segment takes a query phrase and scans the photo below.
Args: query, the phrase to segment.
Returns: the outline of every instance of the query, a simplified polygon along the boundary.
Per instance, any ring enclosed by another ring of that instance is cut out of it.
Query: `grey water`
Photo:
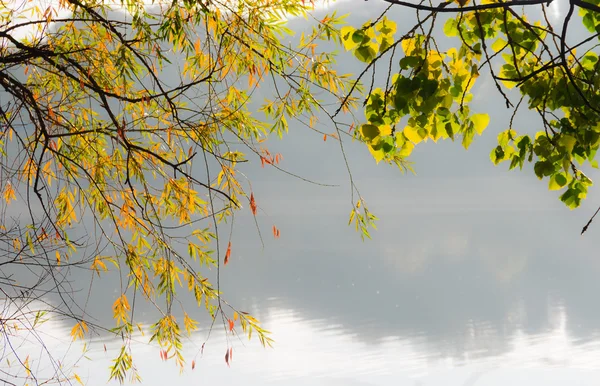
[[[184,342],[188,363],[182,375],[171,361],[161,362],[158,348],[147,344],[148,337],[137,336],[133,345],[134,361],[146,385],[184,385],[205,383],[264,385],[531,385],[594,384],[600,372],[600,306],[598,302],[600,266],[596,253],[598,228],[594,223],[583,237],[579,232],[600,202],[594,194],[579,210],[569,211],[530,170],[508,172],[502,167],[495,167],[485,158],[491,140],[481,136],[467,153],[456,143],[427,144],[414,155],[416,175],[403,175],[390,166],[376,165],[359,143],[347,146],[352,174],[371,210],[381,218],[371,240],[365,241],[347,224],[350,207],[347,175],[336,144],[311,133],[298,132],[275,144],[292,170],[314,180],[341,185],[337,187],[316,186],[267,169],[248,169],[261,211],[257,217],[266,246],[262,247],[252,215],[237,216],[231,261],[221,272],[221,287],[230,303],[257,316],[275,339],[274,348],[262,348],[255,339],[225,337],[219,324],[201,352],[210,325],[203,321],[200,331]],[[111,359],[117,356],[121,340],[99,337],[90,343],[88,357],[77,362],[77,373],[90,384],[105,384]],[[118,292],[116,283],[98,281],[89,305],[91,314],[106,315]],[[48,341],[67,342],[71,326],[57,323],[47,330]],[[235,349],[229,367],[223,358],[227,347]],[[279,240],[269,235],[272,223],[282,231]],[[80,349],[74,344],[64,358],[80,356]],[[142,308],[136,314],[143,320],[146,311]],[[304,149],[314,149],[307,158]]]
[[[302,175],[343,186],[336,188],[316,186],[281,175],[275,179],[269,170],[253,170],[255,195],[263,211],[257,217],[266,245],[261,246],[252,216],[237,217],[231,261],[221,272],[221,287],[230,303],[257,316],[275,339],[274,348],[262,348],[256,340],[226,338],[218,325],[202,351],[209,325],[204,321],[200,331],[184,342],[188,364],[181,375],[172,361],[162,362],[157,347],[146,344],[148,337],[137,337],[132,347],[137,366],[146,385],[209,383],[263,385],[529,385],[594,384],[600,372],[600,306],[598,302],[600,266],[596,253],[598,228],[593,226],[584,237],[578,234],[600,200],[591,197],[578,211],[568,211],[531,171],[509,172],[485,160],[486,140],[481,138],[468,153],[451,143],[428,145],[414,157],[417,175],[402,175],[394,168],[374,164],[367,151],[358,145],[349,147],[353,175],[372,211],[381,218],[372,239],[364,242],[346,222],[350,208],[344,167],[335,155],[336,145],[313,134],[311,165],[304,165]],[[105,384],[111,359],[117,355],[121,340],[100,337],[91,342],[87,360],[78,362],[78,374],[90,384]],[[92,314],[105,314],[117,294],[116,286],[99,281],[90,305]],[[310,136],[293,135],[279,144],[281,151],[292,153],[299,143],[311,144]],[[70,326],[54,324],[47,338],[68,341]],[[223,361],[227,346],[235,348],[230,367]],[[269,233],[273,223],[281,230],[281,237],[275,240]],[[71,346],[71,356],[81,351]],[[137,311],[142,320],[146,311]],[[299,164],[286,160],[292,168]]]

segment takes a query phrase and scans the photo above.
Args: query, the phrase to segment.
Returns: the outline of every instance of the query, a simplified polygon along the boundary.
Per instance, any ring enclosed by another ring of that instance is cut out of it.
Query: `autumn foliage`
[[[68,303],[56,305],[63,321],[68,316],[73,340],[86,341],[99,332],[112,334],[124,342],[109,371],[109,377],[118,381],[139,380],[130,339],[136,331],[145,331],[163,361],[173,361],[183,369],[183,338],[196,332],[201,326],[177,302],[178,291],[188,291],[213,320],[226,322],[228,335],[240,333],[257,336],[262,344],[270,345],[271,339],[255,318],[225,302],[221,288],[206,277],[207,270],[218,270],[229,264],[232,251],[231,241],[223,251],[215,247],[226,237],[228,227],[220,227],[239,210],[258,217],[258,205],[247,178],[237,170],[242,162],[259,162],[265,167],[281,167],[282,155],[269,153],[265,137],[285,135],[291,122],[307,117],[313,127],[319,123],[314,114],[324,109],[310,90],[328,90],[327,97],[339,100],[350,90],[350,78],[332,69],[333,53],[318,51],[319,41],[341,42],[336,15],[317,22],[290,46],[291,31],[285,26],[284,18],[305,17],[314,4],[300,0],[241,0],[233,7],[231,1],[184,2],[128,0],[119,7],[87,0],[65,0],[42,7],[36,0],[20,8],[0,4],[0,141],[1,241],[6,244],[0,264],[38,266],[42,277],[60,272],[61,280],[52,281],[48,290],[66,296],[73,291],[64,278],[91,270],[96,278],[119,273],[122,285],[112,306],[113,326],[97,325],[83,314],[72,313]],[[136,312],[135,302],[147,302],[158,307],[162,317],[148,324],[141,324]],[[9,353],[7,374],[18,374],[26,384],[32,375],[20,371],[26,356],[16,350]],[[20,329],[31,330],[30,309],[14,316],[18,323],[1,334],[7,340]],[[256,87],[276,86],[278,91],[268,94],[257,111],[247,105]],[[10,210],[25,213],[18,221],[11,219]],[[21,297],[17,287],[5,289],[10,296]],[[43,306],[32,314],[52,316]],[[234,350],[229,346],[225,360],[229,365]],[[78,228],[90,230],[82,239]],[[74,372],[68,377],[79,380]]]

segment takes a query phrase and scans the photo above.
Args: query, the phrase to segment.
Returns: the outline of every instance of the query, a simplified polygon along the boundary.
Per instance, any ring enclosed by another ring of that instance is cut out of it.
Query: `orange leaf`
[[[229,351],[229,359],[231,362],[232,358],[232,350],[234,349],[230,348]]]
[[[119,126],[117,126],[117,134],[120,139],[124,140],[125,136],[124,135],[124,131],[123,127]]]
[[[274,225],[273,227],[273,232],[274,238],[279,238],[280,234],[279,228],[278,230]]]
[[[224,265],[226,265],[228,264],[231,253],[231,241],[230,243],[229,241],[228,246],[224,260]]]
[[[256,215],[257,211],[257,207],[255,199],[253,193],[251,193],[250,200],[250,207],[253,214],[254,215]]]
[[[234,325],[234,321],[230,319],[228,321],[229,326],[229,330],[230,332],[233,331]]]
[[[192,360],[191,365],[192,370],[196,369],[195,368],[195,360]]]
[[[324,134],[323,139],[325,142],[327,139],[327,134]]]

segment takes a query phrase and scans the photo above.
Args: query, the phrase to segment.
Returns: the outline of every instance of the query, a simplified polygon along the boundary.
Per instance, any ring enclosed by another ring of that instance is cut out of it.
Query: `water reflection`
[[[226,337],[216,331],[201,356],[200,347],[206,336],[206,329],[194,335],[186,345],[186,357],[197,358],[197,367],[193,372],[189,365],[180,376],[173,376],[177,371],[172,363],[160,361],[157,348],[141,343],[144,338],[139,336],[134,337],[133,349],[137,354],[136,366],[144,377],[144,384],[155,385],[186,385],[198,382],[216,382],[230,384],[317,385],[443,385],[509,384],[521,385],[536,384],[559,384],[565,380],[576,381],[580,384],[589,384],[599,375],[600,341],[593,340],[583,344],[575,340],[568,328],[570,321],[563,304],[556,302],[548,305],[548,329],[533,335],[516,326],[511,332],[489,323],[472,321],[466,324],[463,336],[437,341],[434,345],[426,333],[386,336],[373,341],[366,341],[357,330],[369,323],[358,320],[352,329],[335,319],[308,319],[304,312],[282,307],[286,302],[282,299],[271,299],[261,305],[265,324],[274,331],[277,349],[262,349],[254,342],[249,343],[238,341],[232,342],[235,352],[231,368],[226,367],[223,357]],[[92,384],[104,383],[107,368],[121,346],[119,341],[99,339],[91,345],[92,349],[86,353],[89,360],[79,360],[77,373]],[[67,341],[69,337],[69,326],[47,325],[44,332],[54,342]],[[70,350],[70,358],[77,357],[78,344]],[[461,349],[457,349],[456,340],[464,341]]]
[[[540,194],[526,194],[531,187],[517,178],[502,180],[503,189],[491,182],[471,197],[454,186],[466,183],[468,176],[455,179],[435,179],[436,191],[451,202],[473,202],[474,210],[466,211],[448,204],[446,211],[436,211],[425,205],[431,182],[426,178],[410,180],[411,189],[401,189],[406,180],[386,183],[387,190],[367,192],[382,219],[372,241],[362,243],[353,230],[344,226],[347,221],[346,209],[337,196],[340,189],[320,189],[317,202],[339,203],[325,206],[325,215],[300,210],[289,203],[302,201],[310,208],[306,185],[256,183],[255,195],[261,198],[265,211],[258,216],[259,223],[268,229],[272,222],[283,231],[280,240],[267,239],[264,249],[257,238],[253,217],[241,215],[237,218],[231,262],[222,272],[221,287],[232,304],[255,314],[275,336],[275,350],[261,349],[255,341],[233,340],[234,358],[230,370],[223,360],[227,340],[218,330],[212,335],[194,373],[188,368],[180,378],[172,363],[161,363],[157,348],[143,344],[147,337],[137,337],[134,349],[145,384],[188,384],[201,380],[228,383],[300,385],[499,384],[499,380],[516,384],[554,384],[563,378],[584,382],[600,375],[600,312],[594,295],[600,291],[600,265],[594,258],[594,239],[577,235],[586,218],[585,209],[574,216],[557,205],[543,203]],[[116,356],[120,342],[101,336],[91,345],[90,362],[80,360],[78,373],[92,379],[106,379],[110,359]],[[109,275],[94,282],[87,310],[100,324],[111,325],[111,315],[107,312],[118,293],[119,277]],[[80,302],[88,295],[89,277],[73,276],[74,300]],[[186,358],[195,358],[207,334],[206,328],[186,342]],[[56,324],[45,333],[57,341],[68,341],[71,326]],[[140,303],[136,305],[138,322],[151,322],[157,316],[152,308]],[[510,197],[511,190],[528,198],[515,208],[496,196]],[[72,350],[59,356],[72,358],[79,350]],[[192,314],[202,320],[202,326],[209,326],[205,316]]]

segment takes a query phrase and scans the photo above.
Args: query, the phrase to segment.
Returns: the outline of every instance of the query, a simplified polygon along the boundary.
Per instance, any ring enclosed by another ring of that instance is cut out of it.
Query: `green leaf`
[[[351,36],[352,41],[357,44],[365,44],[369,42],[370,40],[369,36],[361,29],[357,30],[355,30],[353,34]]]
[[[540,132],[536,135],[536,139],[534,145],[534,152],[537,156],[547,158],[552,154],[552,149],[553,145],[550,142],[547,136],[544,132]]]
[[[379,128],[377,126],[369,124],[365,124],[361,126],[360,131],[363,136],[366,140],[371,141],[378,136],[379,136],[380,132]]]
[[[435,80],[426,79],[421,82],[421,89],[419,93],[419,94],[423,99],[427,99],[433,95],[434,95],[438,88],[438,82]]]
[[[385,154],[387,154],[392,153],[395,149],[394,143],[394,139],[390,136],[381,139],[380,144],[381,144],[381,148]]]
[[[354,52],[354,55],[361,61],[366,63],[370,63],[376,56],[377,54],[377,50],[373,48],[374,44],[371,43],[371,44],[359,46]]]
[[[518,77],[518,73],[515,70],[514,66],[511,66],[513,65],[507,63],[502,66],[499,75],[499,77],[512,79]],[[509,89],[511,89],[518,83],[514,81],[502,80],[502,84]]]
[[[468,149],[473,140],[475,132],[471,127],[464,129],[463,134],[462,144],[465,149]]]
[[[383,38],[381,41],[379,48],[379,53],[383,53],[386,50],[391,46],[393,42],[391,39]]]
[[[595,32],[595,29],[596,25],[594,16],[591,11],[585,10],[585,14],[582,19],[582,22],[586,29],[591,32]]]
[[[545,176],[549,176],[556,171],[553,163],[549,161],[545,160],[546,161],[539,161],[535,163],[534,167],[534,171],[536,175],[539,179],[541,179]]]
[[[563,173],[556,173],[551,176],[549,180],[549,190],[559,190],[564,187],[567,183],[567,178],[565,174]]]
[[[568,153],[572,153],[574,146],[577,142],[576,138],[570,135],[561,135],[558,141],[560,145],[564,146]]]
[[[400,93],[397,92],[395,95],[394,100],[394,108],[399,111],[401,111],[406,107],[408,103],[407,99],[403,97]]]
[[[581,192],[577,189],[571,187],[564,192],[560,197],[560,200],[564,203],[571,209],[577,208],[580,205],[581,199],[579,196]]]
[[[496,165],[503,161],[504,159],[505,154],[503,149],[501,146],[497,146],[496,148],[491,151],[490,157],[491,161]]]
[[[397,79],[395,86],[396,86],[397,94],[400,95],[405,96],[411,93],[420,88],[421,82],[420,78],[416,77],[417,78],[407,78],[402,76]]]
[[[446,131],[451,140],[454,140],[454,135],[455,131],[454,128],[454,124],[451,122],[453,121],[448,121],[445,126]]]
[[[458,23],[456,19],[454,18],[450,18],[445,22],[443,30],[447,37],[453,37],[458,36],[458,31],[457,27]]]
[[[490,120],[490,119],[488,114],[473,114],[471,117],[471,121],[473,122],[475,131],[476,131],[480,136],[488,125]]]
[[[598,56],[596,53],[592,52],[588,52],[581,60],[580,62],[582,67],[586,69],[586,70],[593,71],[598,61]]]
[[[399,64],[401,68],[401,69],[406,70],[410,68],[414,68],[419,66],[423,61],[422,57],[416,56],[406,56],[400,60]]]

